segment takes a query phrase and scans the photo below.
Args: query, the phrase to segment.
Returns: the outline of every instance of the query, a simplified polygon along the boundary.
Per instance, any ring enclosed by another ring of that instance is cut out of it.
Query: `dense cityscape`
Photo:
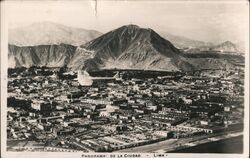
[[[69,151],[74,152],[78,151],[89,152],[129,152],[136,148],[141,152],[155,152],[160,151],[167,152],[196,145],[203,142],[214,141],[226,136],[243,132],[244,100],[244,70],[238,68],[234,70],[207,70],[188,72],[175,72],[132,70],[106,70],[89,72],[90,76],[94,76],[99,79],[94,81],[90,86],[82,86],[77,79],[77,72],[65,68],[29,67],[31,68],[17,68],[8,70],[7,131],[7,149],[11,151]],[[171,142],[171,145],[157,147],[158,143]],[[148,150],[149,145],[156,145]],[[115,74],[119,75],[112,78]]]

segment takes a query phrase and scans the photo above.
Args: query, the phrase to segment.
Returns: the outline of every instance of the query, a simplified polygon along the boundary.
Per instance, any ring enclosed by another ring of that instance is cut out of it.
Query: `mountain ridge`
[[[230,41],[226,41],[221,43],[217,45],[216,44],[213,48],[212,46],[212,50],[224,52],[239,52],[239,49],[236,44]]]
[[[39,22],[37,23],[33,23],[29,25],[24,27],[14,28],[10,29],[8,33],[9,40],[9,44],[11,44],[19,46],[30,46],[41,45],[54,44],[58,44],[63,43],[77,46],[85,43],[103,34],[95,30],[89,30],[80,28],[76,28],[63,25],[52,22]]]
[[[49,45],[28,46],[19,47],[21,46],[10,45],[9,43],[8,49],[9,53],[8,54],[8,66],[12,68],[14,67],[18,67],[25,66],[23,67],[40,66],[57,67],[61,67],[66,65],[68,64],[75,53],[76,47],[71,45],[65,44],[55,45],[57,44]]]
[[[185,37],[177,35],[174,35],[168,32],[161,31],[160,34],[161,35],[165,38],[172,42],[174,45],[180,49],[191,48],[189,47],[193,48],[197,48],[201,47],[210,46],[214,45],[214,43],[201,41],[197,40],[195,40]]]
[[[120,69],[127,68],[155,69],[159,68],[161,69],[165,68],[170,67],[175,70],[180,70],[175,62],[185,62],[177,55],[181,53],[178,49],[167,40],[163,38],[152,29],[141,28],[135,25],[126,25],[119,28],[109,32],[81,46],[81,47],[95,52],[94,60],[89,59],[87,64],[99,65],[99,67],[108,68],[115,66]],[[191,69],[188,66],[187,69]]]
[[[11,45],[9,45],[9,67],[15,67],[24,66],[28,67],[33,66],[42,66],[57,67],[66,66],[74,70],[84,69],[88,70],[105,69],[132,69],[155,70],[178,71],[189,71],[201,69],[215,69],[234,68],[234,58],[230,56],[219,55],[215,53],[201,54],[203,53],[195,54],[186,54],[178,49],[169,41],[165,39],[153,30],[149,28],[141,28],[135,25],[125,25],[100,36],[80,46],[75,46],[64,44],[44,45],[20,47]],[[242,58],[238,58],[237,62],[242,61]]]

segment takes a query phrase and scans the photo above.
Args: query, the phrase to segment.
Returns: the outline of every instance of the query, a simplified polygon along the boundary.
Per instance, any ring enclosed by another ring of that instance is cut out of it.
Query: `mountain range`
[[[99,32],[95,30],[90,30],[65,26],[64,25],[51,22],[38,22],[24,27],[16,28],[9,29],[8,35],[9,39],[8,39],[9,44],[20,46],[29,46],[42,45],[61,44],[61,43],[73,45],[77,46],[85,43],[96,38],[102,34],[102,33]]]
[[[186,37],[174,35],[170,33],[166,32],[160,32],[160,35],[166,39],[167,39],[173,43],[176,47],[181,49],[188,48],[192,47],[192,48],[209,47],[213,46],[215,44],[211,43],[197,40],[190,39]]]
[[[173,45],[167,40],[163,38],[151,29],[147,29],[141,28],[135,25],[126,25],[105,34],[96,39],[85,44],[79,47],[90,52],[94,52],[93,58],[86,60],[85,63],[88,67],[100,69],[99,68],[111,69],[109,68],[128,69],[166,69],[177,70],[182,69],[189,70],[192,66],[188,63],[184,61],[180,55],[180,51]],[[82,61],[86,58],[84,56],[78,55],[78,60]]]
[[[224,42],[213,47],[212,46],[212,50],[224,52],[238,52],[240,51],[237,45],[233,43],[230,41],[226,41]]]
[[[153,30],[148,28],[141,28],[135,25],[125,25],[102,35],[90,41],[79,46],[75,46],[68,44],[52,44],[32,46],[23,46],[9,45],[9,67],[18,67],[22,66],[29,67],[34,65],[39,66],[61,67],[65,65],[75,70],[80,69],[96,70],[97,69],[111,69],[115,68],[122,69],[139,69],[154,70],[177,71],[188,71],[204,69],[223,69],[234,68],[237,63],[244,62],[244,57],[240,56],[235,57],[235,55],[221,54],[197,53],[194,55],[190,54],[188,55],[174,46],[170,41],[161,36]],[[226,48],[223,44],[222,48]]]
[[[61,67],[68,64],[73,56],[75,55],[76,50],[76,46],[75,46],[64,44],[57,45],[53,44],[54,45],[48,45],[28,46],[21,46],[23,47],[13,45],[9,45],[8,50],[9,51],[8,56],[8,66],[12,68],[17,67],[23,67],[40,66],[57,67]]]

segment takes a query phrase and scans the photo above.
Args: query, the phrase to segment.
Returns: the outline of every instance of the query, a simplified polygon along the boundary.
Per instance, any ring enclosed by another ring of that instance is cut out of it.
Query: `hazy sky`
[[[87,1],[42,1],[38,2],[30,1],[8,2],[8,11],[6,12],[9,17],[9,23],[10,27],[18,27],[30,24],[35,22],[50,21],[60,23],[65,25],[89,29],[94,29],[104,33],[108,31],[126,24],[135,24],[144,27],[149,27],[158,32],[168,32],[172,34],[179,35],[194,39],[212,42],[219,42],[227,40],[230,40],[235,42],[244,40],[245,31],[248,27],[248,22],[246,21],[248,17],[248,10],[249,6],[247,1],[235,2],[221,2],[219,3],[215,1],[210,3],[204,2],[187,2],[179,1],[177,2],[163,1],[102,1],[97,1],[97,16],[95,16],[93,2]]]

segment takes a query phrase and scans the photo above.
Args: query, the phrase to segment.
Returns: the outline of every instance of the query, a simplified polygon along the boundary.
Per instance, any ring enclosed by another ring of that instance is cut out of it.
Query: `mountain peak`
[[[234,42],[228,41],[226,41],[214,47],[213,50],[224,52],[239,52],[238,48],[237,48],[236,44],[232,43]]]
[[[132,44],[135,47],[139,47],[143,45],[154,46],[155,46],[155,43],[161,44],[159,45],[164,45],[169,48],[174,52],[178,52],[178,51],[170,42],[163,38],[153,30],[149,28],[142,28],[136,25],[130,24],[128,25],[124,25],[101,36],[100,37],[81,46],[89,50],[95,50],[95,51],[99,50],[108,49],[108,51],[112,50],[112,52],[116,52],[118,51],[117,55],[121,53],[127,49],[131,48]]]
[[[232,45],[236,45],[232,42],[230,41],[226,41],[220,44]]]
[[[143,28],[142,28],[137,25],[130,24],[128,25],[124,25],[112,31],[113,32],[115,32],[124,34],[124,32],[126,32],[130,34],[136,33],[143,30]]]
[[[155,31],[150,28],[143,28],[137,25],[132,24],[126,25],[125,25],[118,28],[112,31],[110,31],[120,36],[126,36],[126,38],[130,38],[132,39],[140,37],[142,41],[143,39],[144,41],[148,39],[148,40],[152,38],[152,36],[159,36]]]
[[[122,27],[133,28],[141,28],[137,25],[133,24],[130,24],[126,25],[122,26]]]
[[[150,28],[144,28],[134,24],[127,24],[129,25],[124,25],[118,28],[119,29],[131,29],[142,30],[152,32],[153,32],[155,31]]]
[[[153,30],[148,28],[142,28],[136,25],[124,25],[101,36],[80,47],[85,50],[94,52],[94,58],[93,58],[85,62],[86,65],[90,65],[94,67],[105,68],[109,68],[115,65],[119,68],[143,68],[150,69],[154,67],[160,68],[171,67],[170,69],[178,69],[177,61],[180,63],[186,63],[179,58],[180,51],[173,45],[167,40],[163,38]]]

